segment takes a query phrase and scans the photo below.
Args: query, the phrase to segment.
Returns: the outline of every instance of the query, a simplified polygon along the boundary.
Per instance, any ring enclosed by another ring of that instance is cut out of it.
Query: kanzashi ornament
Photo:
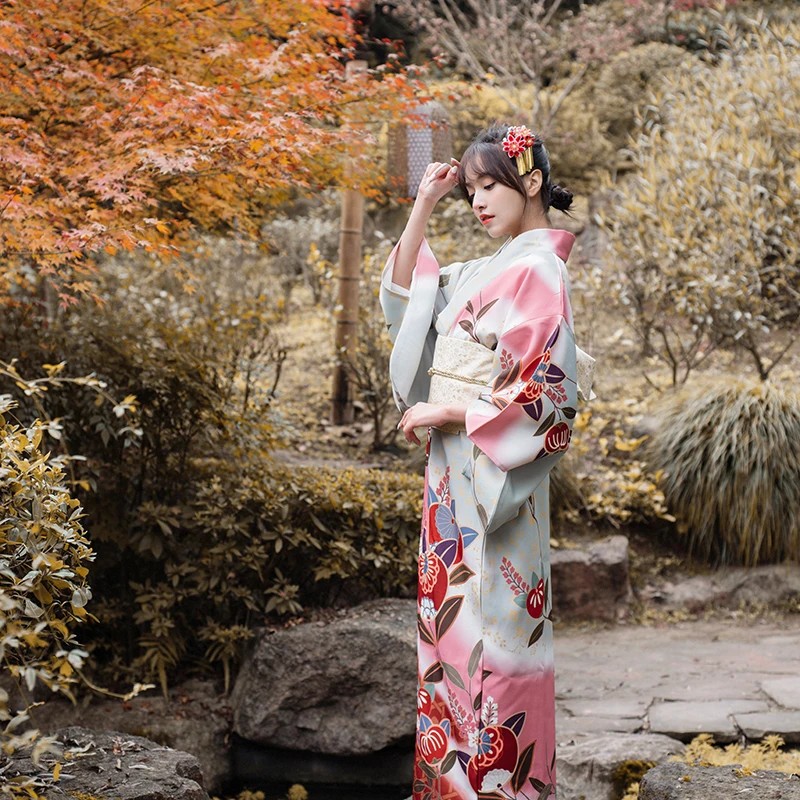
[[[533,147],[536,141],[535,135],[525,126],[515,126],[510,128],[502,143],[503,149],[510,158],[515,158],[519,175],[524,175],[534,168]]]

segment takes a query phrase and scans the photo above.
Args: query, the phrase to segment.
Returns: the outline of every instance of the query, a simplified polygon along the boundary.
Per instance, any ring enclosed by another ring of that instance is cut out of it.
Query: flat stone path
[[[650,627],[622,624],[603,629],[557,628],[554,633],[557,721],[557,740],[559,745],[580,741],[584,736],[614,731],[631,733],[644,732],[660,733],[688,742],[699,732],[712,733],[720,744],[745,738],[755,741],[770,733],[780,733],[787,743],[800,743],[800,615],[778,623],[743,623],[736,620],[690,621]]]

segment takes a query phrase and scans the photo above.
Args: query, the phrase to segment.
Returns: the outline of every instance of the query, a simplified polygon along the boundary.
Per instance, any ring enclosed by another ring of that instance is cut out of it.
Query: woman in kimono
[[[552,612],[549,555],[549,474],[569,445],[577,404],[576,350],[565,263],[575,240],[571,233],[550,227],[549,208],[569,209],[573,194],[551,183],[549,160],[544,144],[525,127],[494,126],[477,137],[457,163],[429,165],[404,232],[389,257],[382,277],[381,302],[394,346],[390,366],[395,399],[403,415],[400,425],[408,441],[420,444],[414,429],[428,429],[424,506],[418,564],[418,709],[413,793],[415,800],[540,799],[556,797],[556,748]],[[492,256],[439,266],[423,234],[436,203],[458,184],[491,238],[509,237]],[[439,337],[447,337],[446,345],[480,344],[489,358],[491,373],[478,382],[472,401],[448,404],[427,403],[432,374],[460,380],[453,359],[432,367]]]

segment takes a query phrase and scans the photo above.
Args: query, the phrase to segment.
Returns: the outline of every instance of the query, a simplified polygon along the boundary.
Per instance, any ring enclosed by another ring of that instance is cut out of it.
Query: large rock
[[[77,725],[96,730],[113,730],[144,737],[158,743],[194,755],[203,766],[205,785],[211,792],[219,792],[230,779],[231,772],[230,755],[231,711],[226,698],[217,694],[213,682],[194,679],[169,690],[167,701],[160,693],[144,694],[125,702],[114,699],[96,699],[86,707],[77,706],[60,699],[51,699],[43,706],[36,709],[34,726],[46,734],[61,728]]]
[[[559,619],[595,619],[612,621],[626,616],[632,593],[629,578],[628,539],[621,535],[615,535],[584,548],[551,550],[551,569],[554,604],[554,609]]]
[[[569,744],[559,744],[557,751],[556,775],[559,798],[565,800],[617,800],[625,785],[645,772],[648,767],[665,760],[671,755],[683,752],[684,745],[668,737],[655,734],[606,733]]]
[[[416,717],[416,602],[396,599],[370,602],[354,608],[332,623],[307,623],[279,632],[256,631],[256,640],[239,673],[231,697],[234,731],[241,737],[263,745],[338,755],[369,754],[414,736]]]
[[[57,761],[62,761],[60,779],[45,791],[48,800],[73,800],[78,797],[112,798],[116,800],[210,800],[203,786],[203,775],[198,761],[194,756],[159,745],[144,738],[115,731],[100,732],[80,727],[69,727],[55,732],[58,741],[63,745],[64,753],[60,756],[49,754],[43,756],[38,767],[30,759],[13,756],[0,759],[4,777],[8,779],[18,775],[44,776],[49,780]]]
[[[755,800],[800,800],[800,777],[786,772],[759,770],[750,775],[742,774],[740,766],[703,767],[674,762],[659,765],[647,772],[640,783],[639,800],[728,800],[741,797],[751,797]]]
[[[711,574],[695,576],[679,582],[669,582],[657,588],[653,587],[643,592],[643,599],[653,599],[669,609],[684,608],[692,612],[698,612],[710,607],[736,609],[743,605],[780,605],[800,600],[800,566],[789,564],[765,565],[752,568],[723,567]]]

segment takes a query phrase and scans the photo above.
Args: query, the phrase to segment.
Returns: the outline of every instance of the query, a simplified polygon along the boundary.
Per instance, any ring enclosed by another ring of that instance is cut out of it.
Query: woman
[[[573,195],[552,183],[545,145],[525,127],[494,126],[478,136],[458,163],[429,165],[405,230],[388,259],[382,279],[381,302],[393,341],[391,372],[396,401],[403,414],[400,426],[408,441],[420,443],[414,429],[428,428],[428,456],[419,561],[418,626],[419,689],[414,798],[555,798],[555,713],[549,553],[549,473],[568,447],[579,394],[566,262],[575,239],[571,233],[550,227],[549,208],[568,211]],[[509,237],[494,255],[439,267],[423,233],[435,204],[457,184],[465,191],[472,209],[492,238]],[[432,377],[447,386],[473,386],[470,402],[428,403]],[[483,380],[466,377],[469,360],[489,356]]]

